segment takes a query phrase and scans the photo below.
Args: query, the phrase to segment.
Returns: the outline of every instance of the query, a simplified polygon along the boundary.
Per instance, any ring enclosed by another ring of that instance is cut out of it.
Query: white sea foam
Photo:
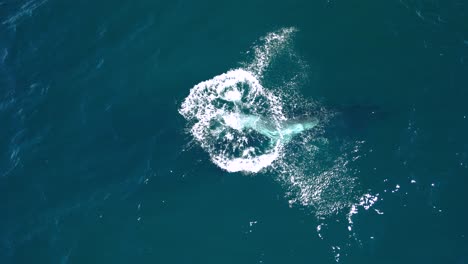
[[[297,29],[293,27],[283,28],[277,31],[268,34],[260,40],[262,40],[264,45],[258,45],[254,46],[254,50],[255,58],[251,64],[247,65],[247,69],[252,72],[254,72],[257,76],[261,77],[265,71],[270,65],[272,60],[290,44],[291,40],[293,34],[297,32]]]
[[[198,84],[192,88],[189,95],[182,104],[179,111],[189,122],[192,126],[190,131],[200,144],[209,154],[213,162],[220,167],[230,172],[257,172],[269,166],[273,161],[279,157],[282,147],[280,140],[267,144],[267,138],[261,138],[252,131],[244,129],[249,122],[254,122],[244,113],[248,113],[252,116],[263,117],[271,120],[271,124],[279,130],[279,122],[285,118],[282,112],[281,100],[271,92],[264,88],[252,73],[243,69],[235,69]],[[270,145],[268,147],[258,147],[258,140],[262,144]]]
[[[32,16],[33,12],[38,8],[45,4],[49,0],[30,0],[20,6],[16,13],[4,20],[2,22],[3,25],[9,25],[10,27],[14,27],[19,20],[26,16]]]
[[[254,47],[255,59],[245,67],[232,70],[196,85],[192,88],[189,95],[184,101],[179,111],[189,122],[191,133],[201,146],[210,156],[212,161],[221,168],[230,172],[249,172],[256,173],[269,166],[282,155],[284,147],[282,140],[282,129],[281,125],[286,119],[281,98],[262,86],[259,80],[273,58],[288,42],[291,35],[295,30],[294,28],[286,28],[269,34],[263,38],[264,45]],[[278,137],[272,137],[268,134],[278,134]]]

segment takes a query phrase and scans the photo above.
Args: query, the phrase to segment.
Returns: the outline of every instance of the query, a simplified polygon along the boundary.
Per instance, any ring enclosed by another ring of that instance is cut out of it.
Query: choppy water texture
[[[298,1],[290,2],[138,1],[62,2],[54,0],[0,1],[0,263],[433,263],[468,263],[468,215],[465,211],[468,168],[468,109],[466,105],[468,81],[468,4],[458,1]]]

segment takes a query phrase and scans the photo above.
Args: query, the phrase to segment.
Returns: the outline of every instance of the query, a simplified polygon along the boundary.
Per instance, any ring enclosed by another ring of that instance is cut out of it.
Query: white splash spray
[[[259,80],[273,58],[288,42],[291,35],[296,29],[288,28],[267,35],[264,39],[265,44],[254,48],[255,57],[252,63],[245,68],[234,69],[198,84],[192,88],[189,95],[184,101],[179,111],[189,122],[191,126],[191,133],[201,146],[210,156],[212,161],[221,168],[230,172],[249,172],[256,173],[269,166],[282,155],[284,145],[283,138],[290,126],[285,127],[283,122],[287,119],[283,111],[283,103],[280,97],[276,95],[271,91],[263,87]],[[277,137],[269,136],[276,133]]]

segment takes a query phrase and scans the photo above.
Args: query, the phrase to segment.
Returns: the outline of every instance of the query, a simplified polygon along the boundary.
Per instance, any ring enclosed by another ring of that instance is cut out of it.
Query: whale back
[[[279,124],[274,124],[272,121],[266,120],[258,116],[252,115],[241,115],[237,124],[238,129],[252,129],[265,136],[271,139],[272,142],[275,142],[279,140],[285,143],[289,142],[292,138],[301,133],[307,130],[314,128],[318,123],[318,119],[314,117],[310,118],[295,119],[291,120],[287,120]]]

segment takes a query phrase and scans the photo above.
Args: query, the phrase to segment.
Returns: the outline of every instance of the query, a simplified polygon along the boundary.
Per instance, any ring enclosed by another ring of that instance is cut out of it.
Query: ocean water
[[[467,1],[405,0],[373,1],[338,0],[288,1],[102,1],[0,0],[0,263],[354,263],[468,263],[468,215],[467,210],[468,166],[468,7]]]

